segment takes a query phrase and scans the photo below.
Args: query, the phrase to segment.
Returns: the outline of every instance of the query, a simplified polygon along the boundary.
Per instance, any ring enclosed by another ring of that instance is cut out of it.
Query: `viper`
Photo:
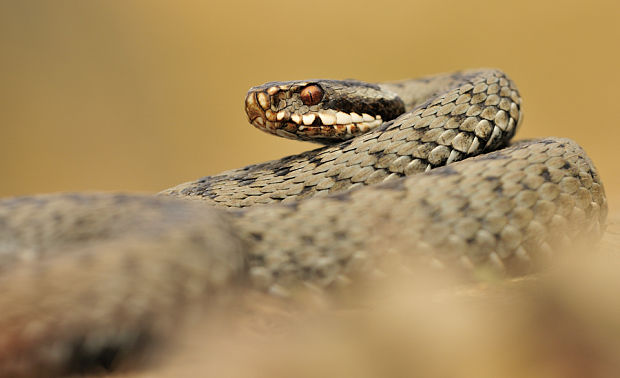
[[[154,196],[132,194],[66,193],[2,199],[0,205],[0,375],[58,375],[110,363],[161,339],[182,315],[180,309],[196,303],[208,304],[238,289],[256,289],[283,296],[302,285],[325,289],[357,280],[383,257],[396,251],[406,256],[406,262],[438,271],[456,269],[470,275],[484,269],[506,277],[529,274],[551,264],[566,246],[580,239],[597,240],[603,231],[608,206],[599,174],[581,147],[569,139],[555,138],[510,142],[522,118],[521,98],[514,82],[498,69],[479,69],[390,83],[369,84],[357,81],[312,80],[270,83],[250,89],[244,102],[249,121],[260,130],[283,137],[314,141],[326,146],[296,155],[233,170],[179,185]]]

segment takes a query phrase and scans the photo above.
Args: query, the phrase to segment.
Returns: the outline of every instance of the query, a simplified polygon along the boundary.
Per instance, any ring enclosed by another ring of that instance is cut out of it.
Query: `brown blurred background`
[[[620,141],[620,112],[616,111],[620,84],[620,7],[617,0],[569,1],[520,0],[515,2],[486,0],[450,1],[269,1],[243,2],[126,0],[122,1],[2,1],[0,7],[0,197],[44,192],[96,190],[153,192],[205,175],[306,150],[316,146],[265,135],[247,124],[242,105],[247,88],[268,81],[315,77],[350,78],[372,81],[394,80],[439,72],[486,66],[502,68],[517,82],[524,97],[525,120],[517,137],[570,136],[584,146],[601,171],[609,194],[620,193],[620,176],[616,167]]]

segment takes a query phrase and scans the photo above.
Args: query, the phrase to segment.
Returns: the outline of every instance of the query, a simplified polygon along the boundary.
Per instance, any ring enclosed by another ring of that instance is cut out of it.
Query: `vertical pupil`
[[[311,85],[303,89],[301,93],[301,99],[305,105],[315,105],[319,103],[321,99],[323,94],[321,88],[315,85]]]

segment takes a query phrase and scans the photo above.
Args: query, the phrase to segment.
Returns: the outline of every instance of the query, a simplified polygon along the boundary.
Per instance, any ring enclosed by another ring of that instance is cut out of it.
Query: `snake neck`
[[[403,101],[407,112],[422,106],[438,96],[463,83],[464,79],[472,79],[479,75],[485,69],[471,70],[438,74],[427,76],[420,78],[378,83],[379,87],[385,91],[390,91],[398,95]],[[491,69],[487,71],[496,71]]]

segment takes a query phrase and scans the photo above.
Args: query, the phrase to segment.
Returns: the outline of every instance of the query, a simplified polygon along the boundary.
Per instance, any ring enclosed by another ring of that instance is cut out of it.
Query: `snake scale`
[[[561,249],[581,237],[597,240],[604,230],[607,205],[599,174],[582,149],[570,139],[548,138],[508,144],[522,118],[521,99],[515,84],[500,70],[479,69],[378,85],[349,81],[319,81],[275,82],[250,89],[245,104],[252,125],[278,136],[319,141],[327,146],[293,156],[241,168],[176,186],[155,196],[124,194],[56,194],[3,199],[0,204],[0,375],[53,375],[80,371],[96,365],[106,366],[158,338],[179,319],[182,306],[211,300],[236,288],[255,288],[282,295],[298,284],[326,288],[350,281],[357,273],[371,271],[379,258],[397,249],[417,264],[428,264],[430,268],[454,267],[469,272],[484,268],[507,275],[527,274],[549,263]]]

